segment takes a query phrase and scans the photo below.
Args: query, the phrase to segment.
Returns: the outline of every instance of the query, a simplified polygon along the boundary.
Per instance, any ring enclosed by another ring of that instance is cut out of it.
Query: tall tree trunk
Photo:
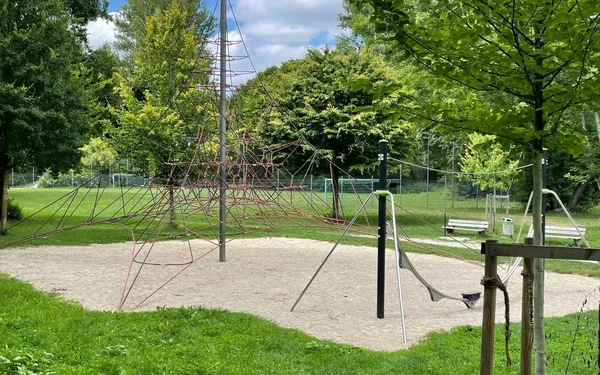
[[[6,166],[0,166],[0,223],[0,235],[7,235],[7,225],[8,203],[8,195],[9,177],[9,173],[10,169]]]
[[[540,138],[533,143],[534,152],[533,169],[533,215],[534,245],[544,245],[545,199],[543,195],[544,182],[543,165],[546,161],[542,161],[544,155],[543,148],[543,137],[539,134],[545,130],[544,107],[544,89],[543,58],[538,54],[536,58],[536,67],[538,71],[534,73],[533,92],[535,99],[535,108],[534,128]],[[534,302],[533,317],[535,356],[535,375],[546,375],[546,343],[544,322],[545,264],[544,259],[534,258],[534,285],[533,298]],[[535,41],[536,52],[541,50],[544,44],[541,38],[537,37]],[[535,25],[536,32],[539,36],[544,33]]]
[[[596,126],[597,133],[600,140],[600,114],[599,112],[595,112],[594,114]]]
[[[2,142],[0,145],[0,235],[7,235],[8,194],[9,173],[14,164],[11,159],[8,150],[9,143],[8,122],[0,122],[0,128],[2,132]]]
[[[569,199],[567,203],[567,209],[572,210],[574,210],[583,194],[587,188],[589,184],[590,180],[589,176],[584,182],[578,184],[578,185],[573,193]]]
[[[332,210],[331,217],[336,220],[339,219],[340,204],[339,181],[339,174],[337,169],[332,164],[331,169],[332,193],[332,200],[333,198],[332,206]]]
[[[600,140],[600,113],[596,112],[594,114],[596,126],[596,128],[599,140]],[[596,183],[600,191],[600,180],[596,179]]]

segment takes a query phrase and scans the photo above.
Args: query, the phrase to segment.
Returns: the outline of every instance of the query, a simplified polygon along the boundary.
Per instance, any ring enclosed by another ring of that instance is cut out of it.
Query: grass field
[[[478,373],[479,359],[480,328],[467,326],[456,328],[450,332],[432,334],[424,341],[404,351],[385,353],[366,350],[315,339],[295,330],[285,329],[247,314],[233,313],[196,308],[162,309],[153,312],[119,313],[87,311],[76,305],[36,291],[31,286],[0,275],[0,374],[264,374],[343,374],[470,375]],[[545,320],[548,337],[548,375],[565,374],[573,339],[577,337],[568,374],[584,374],[595,373],[597,312]],[[498,325],[496,337],[495,374],[518,374],[519,325],[514,324],[510,347],[513,365],[506,368],[503,350],[503,328]]]
[[[0,236],[0,246],[38,235],[38,240],[26,242],[26,246],[47,245],[82,245],[131,241],[133,234],[136,240],[155,239],[152,234],[160,233],[158,239],[187,238],[191,234],[214,240],[218,235],[218,220],[207,221],[205,213],[199,208],[176,207],[177,220],[192,232],[186,232],[181,224],[175,228],[168,225],[168,207],[158,207],[159,220],[144,217],[150,206],[161,193],[156,190],[137,188],[126,190],[110,188],[102,190],[83,190],[75,196],[70,189],[16,189],[10,191],[10,195],[23,209],[26,215],[38,213],[11,229],[9,236]],[[251,208],[238,207],[230,212],[228,231],[231,238],[242,234],[247,237],[278,236],[305,238],[335,242],[340,236],[342,227],[325,222],[318,217],[301,217],[288,207],[284,213],[289,215],[276,218],[280,207],[272,206],[262,211]],[[485,215],[485,205],[481,201],[479,208],[474,201],[456,199],[452,208],[449,201],[444,201],[442,194],[429,193],[429,208],[423,194],[402,194],[402,206],[396,208],[397,222],[409,237],[434,239],[443,235],[442,227],[448,218],[483,220]],[[349,244],[375,246],[375,239],[362,237],[363,234],[376,235],[377,206],[374,202],[367,204],[367,211],[359,217],[355,229],[358,236],[347,236],[344,242]],[[326,204],[317,200],[323,198],[321,193],[294,194],[290,200],[289,192],[276,194],[268,192],[270,198],[281,203],[292,201],[298,209],[306,212],[317,211],[324,212]],[[593,247],[600,247],[600,207],[588,213],[577,213],[572,216],[579,225],[587,228],[586,238]],[[588,264],[560,261],[548,261],[548,270],[600,277],[600,267]],[[474,260],[483,260],[476,249],[472,250],[438,246],[417,247],[405,246],[406,251],[448,253]],[[350,220],[361,203],[354,194],[345,194],[342,198],[345,219]],[[548,213],[548,223],[556,225],[569,225],[569,219],[562,213]],[[500,234],[490,233],[485,237],[469,233],[460,233],[460,237],[466,237],[473,241],[482,241],[489,237],[510,242]],[[515,221],[515,235],[523,217],[523,210],[513,203],[511,216]],[[110,224],[88,224],[126,215],[131,212],[137,212],[139,216],[114,221]],[[548,244],[573,246],[569,240],[557,240],[549,239]],[[239,217],[245,217],[243,229],[237,220],[233,220],[232,213]],[[271,214],[272,220],[259,220],[253,217]],[[218,207],[213,203],[210,214],[216,217]],[[54,231],[63,227],[77,227],[77,230]],[[363,202],[368,195],[364,194],[359,197]],[[497,228],[501,233],[501,226],[499,222]]]
[[[191,308],[158,310],[154,312],[132,313],[90,312],[76,305],[36,291],[31,286],[0,275],[0,374],[345,374],[478,374],[480,327],[458,327],[450,332],[437,333],[407,350],[393,353],[379,353],[318,340],[296,331],[281,328],[250,315]],[[60,232],[26,245],[69,245],[131,241],[131,226],[138,225],[138,233],[157,224],[149,218],[136,222],[126,220],[104,225],[87,225],[91,221],[105,220],[131,210],[142,210],[153,200],[152,193],[142,189],[133,189],[122,199],[120,189],[107,189],[101,194],[80,195],[75,199],[61,201],[9,231],[11,235],[0,237],[0,245],[65,226],[80,226],[78,230]],[[598,315],[593,311],[584,314],[546,320],[548,338],[548,374],[565,374],[573,338],[577,338],[568,374],[597,373],[597,349]],[[410,212],[397,211],[397,220],[411,237],[438,238],[445,218],[483,219],[484,207],[474,207],[473,202],[456,200],[453,210],[442,199],[430,193],[430,207],[424,207],[422,194],[403,194],[402,207],[410,208]],[[248,220],[247,225],[254,228],[248,236],[276,235],[334,241],[340,236],[340,228],[306,218],[301,220],[282,218],[277,224],[288,224],[276,230],[265,227],[263,222]],[[15,189],[9,193],[28,215],[38,211],[70,191],[65,189]],[[518,374],[518,325],[513,325],[511,348],[514,364],[508,369],[504,364],[502,326],[497,326],[496,374]],[[587,213],[573,215],[578,225],[586,227],[590,245],[600,247],[600,209]],[[562,261],[548,261],[548,270],[600,277],[599,265]],[[214,226],[188,211],[186,225],[206,237],[214,235]],[[376,223],[376,205],[371,205],[366,215],[360,218],[361,230],[375,232],[364,225]],[[480,260],[480,255],[465,249],[434,247],[439,250],[467,258]],[[376,246],[373,238],[355,236],[347,238],[346,243]],[[547,222],[566,225],[569,219],[558,213],[549,213]],[[346,218],[353,217],[353,203],[349,194],[343,198]],[[164,228],[165,239],[180,235],[181,228]],[[523,212],[513,208],[516,229]],[[300,199],[294,203],[301,209],[307,209],[307,201]],[[96,201],[99,207],[111,207],[92,214]],[[484,240],[482,236],[466,235],[473,240]],[[407,251],[430,251],[408,246]],[[241,229],[232,224],[232,235]],[[491,234],[492,238],[501,238],[500,234]]]
[[[137,231],[157,225],[158,221],[154,218],[118,220],[113,219],[134,213],[140,216],[150,213],[150,209],[163,193],[156,189],[136,188],[125,190],[114,188],[99,190],[83,190],[75,195],[70,189],[59,188],[55,189],[16,189],[10,191],[10,197],[23,208],[25,215],[40,212],[11,230],[11,238],[0,238],[0,244],[5,243],[37,233],[51,232],[64,227],[76,226],[89,227],[91,222],[98,223],[112,219],[113,224],[109,226],[95,225],[93,229],[79,229],[80,234],[66,236],[54,235],[39,243],[50,244],[77,244],[119,242],[131,239],[131,232],[125,229],[135,227]],[[304,231],[314,235],[330,234],[333,241],[338,234],[338,227],[300,217],[296,210],[325,216],[328,212],[321,193],[313,193],[265,192],[259,197],[274,202],[263,209],[240,204],[230,207],[228,223],[232,235],[250,231],[252,235],[276,234],[304,236]],[[401,199],[396,195],[396,214],[399,225],[411,237],[434,238],[442,235],[441,229],[448,218],[485,220],[485,202],[479,202],[479,208],[474,200],[455,200],[454,207],[439,193],[429,193],[429,205],[425,203],[425,194],[402,194]],[[174,209],[179,224],[185,216],[185,226],[197,230],[200,235],[209,236],[217,234],[217,221],[207,222],[205,215],[217,217],[217,202],[212,202],[204,207],[185,206],[186,202],[203,197],[201,192],[193,195],[183,193],[179,198],[180,205]],[[592,246],[600,247],[600,208],[595,208],[591,212],[572,214],[578,225],[587,228],[586,238]],[[342,196],[344,218],[348,220],[352,218],[368,194],[355,195],[348,193]],[[370,202],[357,221],[358,225],[375,227],[377,222],[377,202]],[[550,225],[571,225],[568,217],[560,212],[549,212],[546,222]],[[523,208],[513,203],[509,215],[515,222],[515,236],[523,219]],[[504,208],[498,208],[496,218],[496,233],[488,233],[488,237],[502,239],[501,217],[505,214]],[[155,212],[160,212],[162,222],[167,221],[167,207],[155,207]],[[478,241],[485,237],[459,233]],[[569,241],[554,240],[549,243],[569,245]],[[260,217],[275,217],[272,224]],[[239,217],[245,217],[242,229],[239,223]],[[532,219],[528,215],[524,232]],[[294,207],[284,205],[289,201],[294,202]],[[179,231],[166,232],[174,234]]]

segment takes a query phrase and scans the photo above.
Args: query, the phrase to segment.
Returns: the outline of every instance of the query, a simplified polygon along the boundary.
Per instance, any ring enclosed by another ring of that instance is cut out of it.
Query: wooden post
[[[487,241],[482,246],[482,251],[485,255],[485,281],[489,280],[488,277],[496,272],[496,257],[501,256],[512,257],[519,256],[525,258],[525,270],[533,271],[535,267],[534,262],[539,259],[567,259],[600,261],[600,249],[588,248],[573,248],[539,245],[532,245],[528,238],[527,244],[502,244],[495,241]],[[481,375],[492,375],[491,353],[493,348],[493,313],[494,301],[490,298],[495,296],[495,290],[490,290],[487,285],[484,289],[484,308],[482,342]],[[521,374],[531,374],[531,365],[525,365],[523,361],[531,360],[532,345],[525,346],[529,354],[521,352],[522,357],[521,370],[530,372],[521,372]],[[522,318],[523,330],[531,318],[531,311],[527,314],[523,312]],[[529,302],[524,300],[523,309],[531,308]],[[532,331],[526,329],[522,335],[522,340],[526,340],[525,336]],[[543,362],[536,370],[545,371],[545,367]],[[536,356],[540,353],[536,349]],[[535,329],[533,333],[535,340]],[[536,277],[534,272],[534,282]]]
[[[533,291],[533,276],[534,278],[533,262],[533,258],[524,258],[522,274],[523,278],[522,293],[521,333],[521,348],[520,371],[520,375],[532,375],[532,346],[533,342],[532,319]],[[525,238],[525,245],[533,245],[533,238]]]
[[[496,287],[488,285],[488,283],[484,283],[484,299],[483,312],[482,335],[481,352],[480,375],[492,375],[493,371],[494,343],[495,316],[496,304]],[[497,256],[490,256],[487,250],[488,244],[498,242],[495,240],[487,240],[483,247],[483,251],[485,254],[485,260],[484,281],[492,279],[497,277]]]

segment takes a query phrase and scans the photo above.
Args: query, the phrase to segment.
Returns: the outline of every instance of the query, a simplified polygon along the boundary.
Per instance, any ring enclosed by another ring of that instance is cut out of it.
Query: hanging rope
[[[509,298],[508,293],[506,287],[497,274],[494,278],[483,278],[481,283],[484,287],[497,288],[501,290],[504,294],[505,312],[505,345],[506,365],[511,367],[512,361],[510,356],[509,347],[509,343],[511,335],[510,326],[510,309]]]

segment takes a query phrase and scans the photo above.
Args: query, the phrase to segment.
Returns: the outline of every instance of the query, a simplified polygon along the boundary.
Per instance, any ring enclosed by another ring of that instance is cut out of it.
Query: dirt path
[[[340,246],[334,253],[295,311],[290,313],[290,308],[331,247],[329,243],[303,239],[274,238],[237,240],[228,244],[227,263],[218,263],[218,252],[212,252],[195,263],[141,305],[140,310],[151,310],[159,306],[200,306],[252,313],[286,327],[298,329],[316,337],[376,350],[393,351],[407,347],[402,341],[393,252],[387,252],[386,317],[381,320],[376,318],[376,248],[360,246]],[[31,283],[40,290],[59,292],[64,298],[77,301],[88,309],[115,310],[118,306],[128,270],[132,244],[112,244],[108,245],[26,248],[0,251],[0,271]],[[481,325],[481,302],[473,309],[467,309],[461,302],[445,300],[435,303],[431,302],[427,292],[410,272],[402,271],[402,281],[409,346],[434,331],[447,330],[458,325]],[[453,259],[410,253],[410,258],[418,271],[433,285],[445,293],[458,297],[462,291],[482,290],[479,283],[483,273],[482,267]],[[546,316],[558,316],[579,311],[585,295],[600,284],[599,280],[579,276],[547,273]],[[145,265],[125,303],[127,310],[141,302],[184,267],[180,266]],[[155,245],[146,261],[156,263],[183,263],[190,259],[190,249],[186,242],[164,242]],[[520,316],[520,281],[517,273],[508,286],[513,320]],[[191,252],[197,257],[209,250],[206,243],[194,240]],[[499,323],[503,316],[504,305],[499,297],[497,317]],[[142,249],[141,257],[149,254]],[[140,265],[134,265],[134,274]]]

